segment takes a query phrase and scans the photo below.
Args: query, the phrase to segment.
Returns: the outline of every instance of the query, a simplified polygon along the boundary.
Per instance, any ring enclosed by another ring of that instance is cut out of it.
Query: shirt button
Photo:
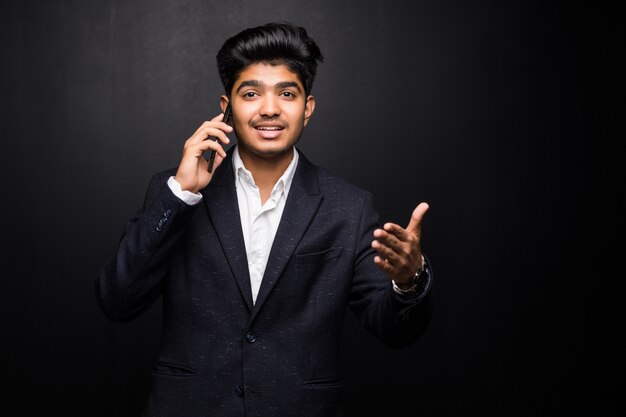
[[[255,335],[251,333],[247,333],[245,337],[245,338],[249,343],[253,343],[257,340],[256,339]]]
[[[235,394],[239,397],[243,397],[244,395],[244,389],[240,384],[236,384],[234,388]]]

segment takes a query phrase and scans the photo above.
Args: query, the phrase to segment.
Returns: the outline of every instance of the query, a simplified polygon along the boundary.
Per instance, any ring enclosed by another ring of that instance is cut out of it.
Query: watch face
[[[407,289],[402,289],[398,287],[396,283],[392,279],[393,287],[395,292],[401,295],[406,295],[417,294],[423,290],[426,284],[426,280],[422,278],[424,274],[423,273],[425,269],[425,264],[424,262],[421,268],[417,271],[413,277],[412,286]]]
[[[415,292],[420,292],[424,289],[427,284],[428,280],[426,276],[428,274],[424,273],[424,272],[426,268],[424,266],[416,275],[414,278],[415,287],[414,285]]]

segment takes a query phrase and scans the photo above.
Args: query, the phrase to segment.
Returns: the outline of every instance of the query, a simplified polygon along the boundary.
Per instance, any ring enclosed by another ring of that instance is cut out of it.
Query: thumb
[[[429,209],[429,205],[425,202],[421,202],[414,210],[412,214],[408,225],[406,231],[409,233],[420,235],[421,231],[421,223],[423,218],[425,214]]]

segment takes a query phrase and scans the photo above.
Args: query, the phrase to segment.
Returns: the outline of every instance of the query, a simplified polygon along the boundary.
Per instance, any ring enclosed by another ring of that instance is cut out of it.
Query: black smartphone
[[[230,102],[229,102],[224,112],[223,122],[231,126],[232,121],[231,120],[232,116],[231,115],[231,107]],[[208,171],[209,173],[212,172],[213,167],[215,158],[216,151],[212,150],[210,154],[209,160]],[[216,137],[215,136],[214,141],[218,141],[220,140]]]

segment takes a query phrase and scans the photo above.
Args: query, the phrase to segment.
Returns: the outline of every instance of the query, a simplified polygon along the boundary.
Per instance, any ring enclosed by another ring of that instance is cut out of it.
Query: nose
[[[281,111],[280,108],[279,98],[272,95],[265,95],[260,102],[259,114],[266,118],[273,118],[279,116]]]

